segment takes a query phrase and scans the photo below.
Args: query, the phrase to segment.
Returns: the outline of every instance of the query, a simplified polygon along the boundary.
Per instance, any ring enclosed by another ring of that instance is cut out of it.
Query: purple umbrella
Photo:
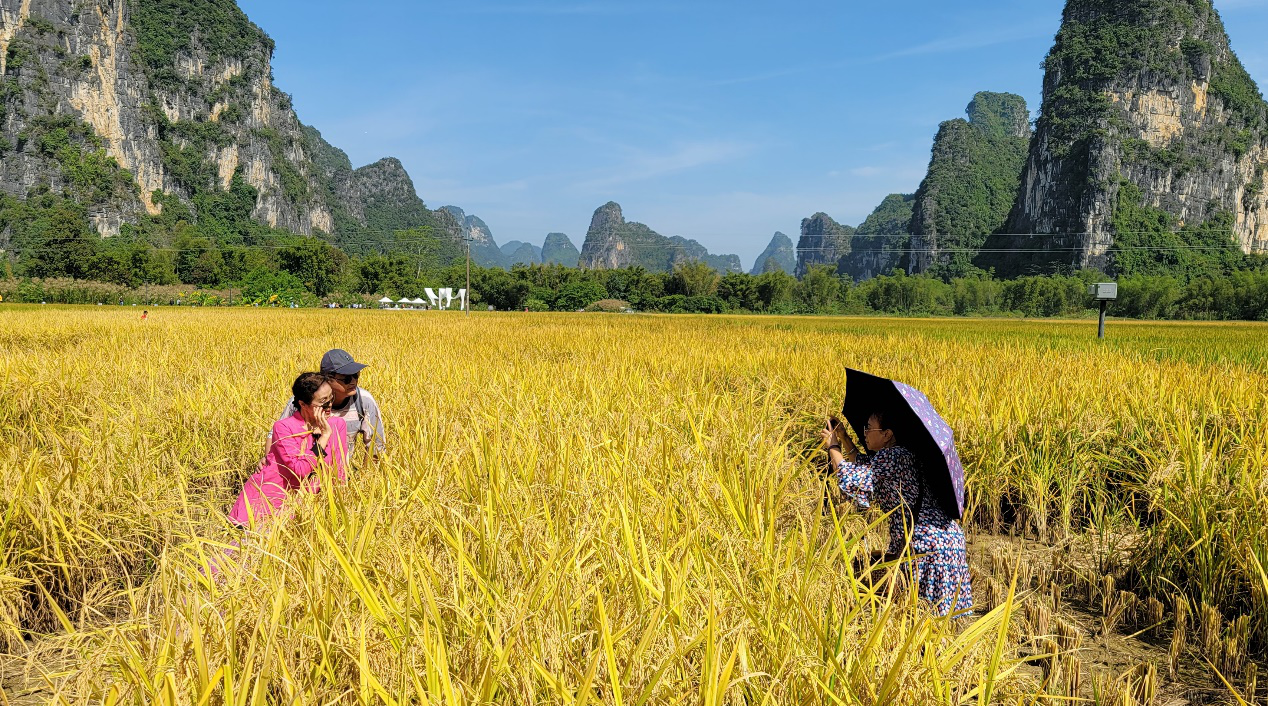
[[[964,470],[956,449],[952,430],[936,411],[923,393],[908,385],[853,369],[847,369],[847,395],[841,412],[861,441],[869,417],[878,410],[885,410],[889,416],[885,424],[895,432],[900,444],[914,454],[925,476],[928,488],[944,511],[953,519],[961,519],[964,509]]]

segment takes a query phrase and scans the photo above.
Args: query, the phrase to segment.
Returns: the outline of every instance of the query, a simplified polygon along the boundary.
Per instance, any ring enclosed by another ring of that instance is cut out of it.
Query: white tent
[[[412,300],[413,304],[417,306],[422,306],[427,304],[427,302],[421,298],[416,298]]]
[[[396,303],[408,309],[414,303],[408,298],[403,297]]]
[[[395,302],[389,297],[386,296],[377,301],[381,304],[381,308],[389,308],[387,307]]]

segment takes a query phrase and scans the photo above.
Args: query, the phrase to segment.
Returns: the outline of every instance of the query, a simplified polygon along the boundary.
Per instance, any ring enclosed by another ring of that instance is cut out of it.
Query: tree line
[[[467,277],[459,246],[424,229],[395,231],[382,239],[383,252],[351,254],[322,238],[300,236],[250,223],[247,218],[225,218],[227,233],[218,232],[213,218],[191,226],[178,212],[123,228],[118,236],[102,239],[90,225],[87,213],[75,203],[47,193],[24,201],[2,196],[0,227],[11,236],[2,256],[0,294],[8,301],[94,302],[301,305],[373,303],[381,296],[421,298],[428,287],[462,287]],[[721,274],[699,261],[681,264],[669,273],[637,267],[596,271],[552,265],[517,265],[510,269],[471,267],[472,306],[521,311],[577,311],[607,300],[608,307],[671,313],[721,313],[1082,316],[1094,307],[1086,285],[1114,279],[1095,271],[1001,279],[979,269],[959,276],[909,275],[899,270],[858,283],[829,266],[812,267],[801,280],[781,271]],[[1199,276],[1139,275],[1118,278],[1120,298],[1110,306],[1112,315],[1129,317],[1268,320],[1268,258],[1247,258],[1248,267]],[[239,210],[247,208],[249,193],[243,193]]]

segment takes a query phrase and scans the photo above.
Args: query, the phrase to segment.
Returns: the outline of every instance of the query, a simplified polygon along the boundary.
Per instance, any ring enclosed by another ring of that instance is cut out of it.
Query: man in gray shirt
[[[359,388],[359,374],[366,365],[356,362],[349,353],[341,349],[332,349],[322,357],[320,370],[331,378],[330,386],[333,393],[331,415],[341,417],[347,425],[350,450],[355,449],[357,438],[368,448],[373,447],[373,455],[377,457],[385,451],[386,443],[383,421],[378,404],[367,390]],[[293,397],[278,419],[284,419],[293,415],[298,411]]]

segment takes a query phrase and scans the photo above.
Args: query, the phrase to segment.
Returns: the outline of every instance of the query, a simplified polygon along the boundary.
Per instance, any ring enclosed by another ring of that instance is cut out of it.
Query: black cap
[[[327,352],[322,358],[320,368],[321,372],[329,374],[355,375],[368,366],[356,362],[347,351],[340,349],[334,349]]]

